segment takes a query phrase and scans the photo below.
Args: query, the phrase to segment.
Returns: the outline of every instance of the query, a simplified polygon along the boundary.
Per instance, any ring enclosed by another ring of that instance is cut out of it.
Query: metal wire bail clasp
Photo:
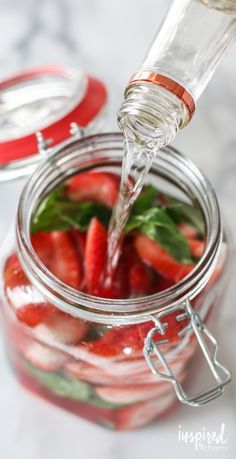
[[[37,131],[35,134],[37,143],[37,148],[38,152],[43,159],[47,158],[53,155],[55,151],[54,149],[49,146],[53,144],[53,140],[52,138],[46,139],[41,131]],[[84,137],[86,133],[86,130],[75,122],[71,122],[70,125],[69,131],[69,135],[73,137],[76,141]],[[63,141],[64,144],[68,142],[69,141],[69,137]]]
[[[46,139],[41,131],[37,131],[35,135],[36,137],[38,148],[38,153],[44,158],[48,156],[52,153],[52,149],[48,146],[50,146],[52,142],[52,139]]]
[[[152,315],[151,318],[154,321],[155,325],[148,333],[144,343],[143,353],[152,373],[173,384],[176,394],[179,400],[184,403],[193,406],[197,406],[204,405],[222,394],[225,385],[231,381],[231,375],[230,371],[217,361],[218,344],[216,339],[202,321],[198,313],[193,310],[188,300],[183,304],[173,311],[180,310],[180,314],[175,317],[177,321],[189,318],[190,322],[184,330],[186,332],[193,331],[195,335],[213,376],[216,380],[216,384],[209,388],[193,396],[189,397],[173,373],[164,355],[159,346],[170,342],[165,337],[165,331],[168,324],[162,322],[160,319],[171,312],[170,311],[163,313],[158,319]],[[157,342],[152,338],[158,333],[163,336],[163,339]],[[213,344],[213,351],[211,351],[207,345],[206,338]],[[179,334],[180,337],[183,333],[183,329]],[[163,369],[160,371],[160,362]]]

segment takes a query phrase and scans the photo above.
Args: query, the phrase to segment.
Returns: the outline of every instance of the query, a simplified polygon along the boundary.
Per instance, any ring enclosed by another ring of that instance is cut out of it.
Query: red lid
[[[38,144],[35,133],[40,131],[45,139],[50,141],[50,148],[68,139],[71,123],[75,123],[80,127],[89,127],[90,123],[94,126],[106,103],[107,96],[105,87],[101,82],[90,76],[86,76],[81,72],[68,67],[54,66],[48,66],[27,71],[0,82],[0,107],[1,111],[0,122],[0,179],[5,180],[26,174],[28,164],[37,162]]]

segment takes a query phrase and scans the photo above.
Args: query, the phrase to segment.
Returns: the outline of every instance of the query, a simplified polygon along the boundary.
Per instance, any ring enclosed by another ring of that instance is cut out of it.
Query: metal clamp
[[[52,153],[53,155],[53,148],[50,148],[50,144],[51,146],[53,142],[53,139],[46,139],[41,131],[37,131],[35,135],[36,136],[37,144],[37,148],[38,152],[43,158],[51,156]],[[73,137],[74,139],[78,140],[82,138],[86,135],[86,130],[75,122],[71,122],[70,125],[69,131],[69,135]],[[69,138],[65,140],[65,142],[68,142]]]
[[[37,131],[35,135],[36,137],[38,149],[38,153],[43,157],[48,156],[51,152],[51,148],[49,148],[49,145],[52,144],[52,139],[45,139],[45,138],[41,131]]]
[[[192,309],[190,302],[186,300],[186,303],[178,308],[182,312],[175,318],[178,322],[189,317],[190,320],[189,325],[185,327],[184,332],[191,330],[194,332],[198,342],[207,362],[213,376],[217,383],[211,387],[193,396],[189,397],[173,373],[167,361],[159,347],[160,345],[168,343],[169,339],[164,339],[165,331],[168,324],[161,323],[160,319],[153,316],[151,317],[155,324],[155,326],[148,333],[144,343],[143,354],[153,374],[157,375],[173,384],[178,399],[183,403],[193,406],[201,406],[220,396],[224,390],[224,386],[231,381],[231,375],[230,371],[217,361],[218,342],[202,321],[198,313]],[[163,336],[163,340],[156,342],[153,338],[156,333],[158,333]],[[160,371],[157,366],[157,362],[155,360],[155,356],[159,359],[165,372]],[[210,340],[214,348],[212,353],[207,345],[205,336]],[[183,334],[183,329],[179,334],[180,338]],[[165,312],[162,317],[168,314]]]
[[[85,129],[77,124],[76,122],[71,122],[70,127],[70,131],[69,131],[71,135],[77,139],[80,139],[84,137],[85,135]]]

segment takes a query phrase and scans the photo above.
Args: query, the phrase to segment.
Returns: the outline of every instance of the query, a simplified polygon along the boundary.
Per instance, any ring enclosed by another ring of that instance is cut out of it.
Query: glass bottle
[[[233,41],[236,35],[236,1],[230,0],[174,0],[172,5],[151,46],[139,70],[132,77],[125,90],[124,100],[118,113],[118,123],[122,130],[133,140],[142,145],[152,148],[164,146],[168,144],[173,140],[179,129],[187,125],[193,115],[197,99],[199,98],[225,53]]]

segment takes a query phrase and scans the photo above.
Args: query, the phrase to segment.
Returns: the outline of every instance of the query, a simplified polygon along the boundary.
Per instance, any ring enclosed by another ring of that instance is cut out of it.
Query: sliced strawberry
[[[42,370],[47,371],[55,371],[62,367],[68,359],[66,355],[61,352],[47,347],[35,341],[31,343],[25,348],[24,355],[27,360],[32,364]]]
[[[159,205],[165,206],[170,204],[170,199],[165,195],[159,192],[158,192],[157,196],[154,202]]]
[[[194,264],[182,264],[178,262],[166,251],[161,247],[153,240],[146,236],[141,234],[136,237],[135,242],[135,246],[138,253],[141,259],[150,266],[163,276],[176,283],[182,279],[190,273],[194,267]]]
[[[129,293],[129,284],[125,267],[124,261],[121,256],[117,267],[113,273],[111,279],[105,279],[104,282],[99,291],[99,296],[105,298],[118,299],[127,298]]]
[[[102,363],[103,363],[105,367],[93,365],[90,363],[80,360],[72,360],[65,364],[65,369],[78,378],[87,382],[100,385],[113,386],[126,386],[132,384],[146,384],[148,383],[158,385],[157,376],[152,374],[146,363],[142,357],[142,363],[139,358],[140,365],[140,369],[143,368],[142,372],[137,370],[137,373],[134,373],[136,361],[129,360],[123,361],[116,361],[112,362],[112,359],[104,358]],[[101,365],[101,357],[87,353],[88,358]],[[77,353],[85,358],[85,354],[80,352],[81,350]]]
[[[16,311],[16,313],[18,320],[24,323],[28,326],[31,327],[35,327],[42,323],[49,317],[55,313],[55,307],[48,303],[34,304],[30,304],[30,303],[25,306],[20,308]]]
[[[110,386],[126,386],[132,384],[157,383],[157,378],[150,371],[143,357],[136,359],[128,359],[116,360],[109,358],[100,356],[87,352],[79,345],[74,350],[74,354],[78,356],[78,360],[71,360],[66,364],[65,369],[80,379],[96,384]],[[93,364],[88,362],[93,360]]]
[[[100,356],[109,357],[122,355],[125,357],[129,356],[132,357],[142,350],[144,343],[144,339],[146,334],[153,326],[151,322],[143,324],[117,328],[109,330],[99,339],[93,341],[89,341],[83,344],[85,348],[91,352]]]
[[[68,231],[68,235],[74,247],[78,257],[79,257],[80,263],[80,279],[81,277],[80,286],[80,290],[83,291],[85,290],[85,285],[84,266],[84,262],[85,252],[86,246],[87,232],[83,231],[83,232],[76,229],[72,229]]]
[[[143,350],[144,342],[148,332],[154,327],[153,322],[146,322],[139,325],[134,325],[112,329],[108,331],[99,339],[92,341],[84,342],[83,347],[92,353],[102,356],[110,357],[114,356],[129,356],[133,358]],[[155,341],[160,341],[167,338],[170,342],[175,342],[179,340],[179,332],[188,324],[188,320],[186,319],[179,321],[176,320],[176,316],[180,314],[179,311],[166,315],[164,321],[167,324],[164,336],[158,333],[154,337]]]
[[[205,244],[204,242],[199,240],[188,238],[187,238],[190,248],[191,254],[192,256],[197,258],[201,258],[204,252]]]
[[[165,290],[169,288],[175,284],[175,282],[168,279],[167,278],[157,274],[155,289],[155,292],[160,292]]]
[[[130,290],[131,295],[134,296],[149,295],[152,291],[152,278],[151,274],[149,270],[143,263],[139,262],[138,262],[134,264],[130,270],[129,274]]]
[[[110,356],[124,355],[125,357],[125,352],[128,352],[130,356],[136,355],[137,349],[138,351],[142,348],[142,344],[139,331],[137,328],[128,327],[124,329],[113,329],[109,331],[103,336],[100,339],[86,343],[86,347],[93,353],[103,356],[109,357]]]
[[[85,281],[88,293],[96,296],[108,298],[122,298],[126,296],[128,292],[127,278],[125,274],[124,264],[121,258],[116,270],[113,274],[112,280],[105,278],[107,255],[107,231],[99,221],[97,218],[93,218],[88,229],[85,256]]]
[[[116,175],[111,173],[101,172],[84,172],[73,177],[68,181],[65,192],[68,197],[72,200],[85,201],[95,201],[109,207],[113,207],[118,195],[120,178]]]
[[[80,360],[72,360],[65,364],[65,370],[72,374],[74,376],[84,381],[89,382],[95,384],[112,384],[114,380],[114,376],[108,374],[101,368],[84,361]],[[123,377],[122,375],[122,379],[124,379]]]
[[[116,427],[118,431],[125,430],[130,430],[138,428],[150,422],[159,416],[175,402],[176,396],[172,388],[170,386],[170,393],[160,397],[155,400],[148,401],[140,403],[127,407],[117,410],[116,419]]]
[[[14,253],[7,259],[5,264],[4,273],[5,287],[10,289],[14,289],[15,287],[19,287],[29,285],[29,281],[26,275],[23,270],[18,258],[18,256]]]
[[[32,285],[24,272],[22,267],[16,254],[12,254],[6,262],[4,272],[4,287],[6,295],[15,312],[18,319],[22,322],[31,327],[34,327],[43,322],[47,318],[55,313],[55,307],[49,303],[48,304],[34,286]]]
[[[106,263],[107,245],[107,231],[99,221],[97,218],[93,218],[89,226],[87,234],[87,240],[85,254],[85,279],[88,292],[90,294],[99,296],[100,289],[101,287],[102,277],[104,273]]]
[[[81,268],[78,256],[68,235],[64,232],[59,231],[55,231],[50,233],[39,232],[31,236],[31,242],[34,249],[38,256],[47,268],[57,277],[66,284],[77,289],[79,288],[81,280]]]
[[[152,293],[153,284],[153,277],[150,269],[142,262],[137,253],[134,246],[133,242],[133,238],[127,238],[124,242],[122,253],[122,259],[124,260],[125,266],[124,272],[129,281],[129,288],[131,297],[136,297]]]
[[[193,239],[198,237],[198,233],[196,228],[190,224],[185,222],[181,222],[178,226],[178,227],[180,231],[186,238],[190,238]]]
[[[103,400],[113,403],[120,404],[130,404],[146,400],[149,400],[159,396],[170,390],[170,384],[165,382],[160,382],[153,384],[145,384],[121,386],[108,386],[96,387],[95,390],[96,394]]]
[[[72,351],[74,358],[65,364],[65,369],[80,379],[99,385],[114,386],[124,386],[148,384],[159,384],[163,381],[152,373],[149,368],[146,361],[143,356],[143,348],[138,352],[137,357],[132,354],[124,355],[124,354],[109,356],[104,356],[94,353],[80,344],[73,347]],[[168,361],[174,374],[178,376],[181,374],[187,362],[192,355],[195,349],[190,343],[186,352],[186,350],[176,358]],[[165,345],[165,356],[173,349],[173,345]],[[160,363],[160,371],[164,370]]]
[[[57,343],[64,344],[68,345],[77,343],[85,337],[88,330],[88,324],[84,321],[73,317],[67,314],[60,311],[56,311],[54,315],[50,317],[41,324],[36,327],[34,332],[36,337],[40,339],[45,342],[52,343]]]
[[[83,232],[76,229],[70,229],[68,233],[70,237],[81,260],[83,262],[84,257],[85,253],[86,243],[87,234],[84,230]]]

